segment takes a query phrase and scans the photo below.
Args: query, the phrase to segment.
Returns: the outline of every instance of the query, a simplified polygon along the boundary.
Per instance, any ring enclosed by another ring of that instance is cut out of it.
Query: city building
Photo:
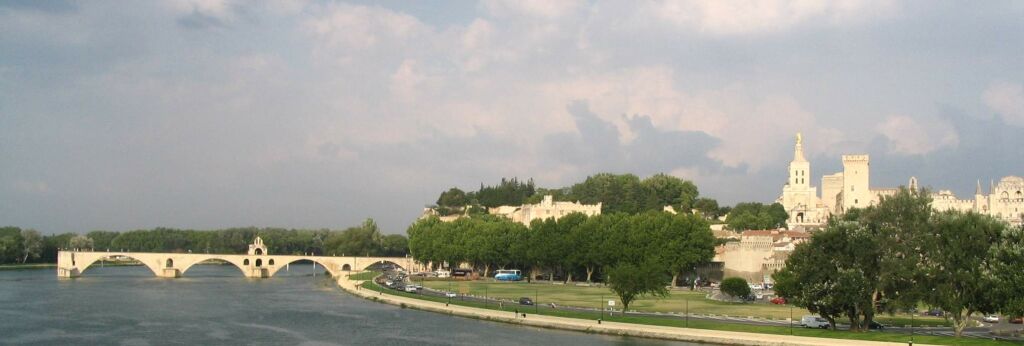
[[[730,242],[716,247],[713,262],[721,262],[725,277],[741,277],[753,282],[759,282],[770,281],[770,275],[784,266],[785,261],[798,244],[808,241],[810,237],[809,233],[798,231],[776,230],[753,230],[740,233],[739,241]]]
[[[843,171],[823,176],[821,182],[821,197],[817,196],[817,188],[808,184],[811,177],[811,165],[804,157],[801,134],[797,133],[794,157],[789,166],[789,177],[777,202],[783,205],[789,216],[787,222],[789,229],[811,229],[823,226],[831,215],[840,215],[853,208],[864,208],[877,204],[882,197],[895,195],[899,188],[872,188],[870,184],[870,158],[867,154],[851,155],[842,155]],[[940,190],[931,195],[933,209],[941,211],[948,210],[969,211],[995,217],[1012,225],[1020,225],[1024,219],[1024,177],[1008,176],[1001,179],[998,184],[990,182],[989,194],[982,193],[980,179],[977,183],[974,199],[960,199],[948,190]],[[912,190],[919,190],[919,183],[915,177],[911,177],[907,187]]]
[[[977,181],[975,194],[972,199],[958,199],[950,190],[941,190],[931,195],[933,208],[940,211],[953,210],[989,215],[1013,225],[1021,225],[1024,220],[1024,178],[1016,176],[1008,176],[1000,179],[999,183],[990,182],[989,194],[983,194],[980,181]]]
[[[489,209],[488,212],[493,215],[501,215],[507,217],[516,222],[528,225],[534,220],[542,220],[552,218],[556,220],[562,217],[576,212],[581,213],[587,216],[592,216],[601,214],[602,203],[592,204],[583,204],[576,202],[553,201],[553,196],[545,195],[540,203],[534,204],[526,204],[519,206],[501,206]]]

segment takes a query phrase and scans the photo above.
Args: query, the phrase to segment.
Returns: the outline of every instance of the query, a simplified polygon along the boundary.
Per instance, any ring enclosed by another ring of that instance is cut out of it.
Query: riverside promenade
[[[831,345],[838,346],[856,345],[879,346],[902,346],[906,343],[867,341],[751,333],[670,327],[612,322],[605,321],[599,325],[596,320],[590,320],[530,314],[525,318],[519,316],[513,317],[511,313],[485,309],[454,305],[446,306],[442,303],[398,296],[367,289],[356,289],[358,285],[363,284],[363,280],[349,280],[348,276],[342,276],[337,280],[340,287],[351,294],[384,303],[451,315],[545,328],[551,328],[603,334],[705,343],[732,345],[785,346]],[[922,346],[927,344],[914,344]]]

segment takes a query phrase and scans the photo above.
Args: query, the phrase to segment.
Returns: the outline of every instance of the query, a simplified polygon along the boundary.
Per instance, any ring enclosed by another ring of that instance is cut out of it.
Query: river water
[[[185,277],[174,279],[154,278],[146,267],[90,267],[81,278],[60,281],[53,270],[0,271],[0,344],[85,345],[454,345],[696,345],[658,340],[607,336],[527,327],[442,315],[371,302],[348,295],[321,274],[314,277],[312,265],[294,265],[270,279],[257,280],[245,279],[234,266],[202,265],[190,269]]]

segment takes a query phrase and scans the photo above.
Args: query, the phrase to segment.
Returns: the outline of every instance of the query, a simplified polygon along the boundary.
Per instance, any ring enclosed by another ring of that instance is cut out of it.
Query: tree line
[[[451,222],[442,222],[436,217],[419,220],[408,228],[410,250],[417,261],[438,265],[446,262],[451,266],[467,263],[488,277],[494,269],[521,269],[531,278],[538,273],[546,273],[550,281],[556,274],[564,275],[565,281],[572,281],[574,277],[585,277],[585,281],[592,282],[600,276],[614,289],[627,285],[625,292],[656,293],[670,284],[675,285],[680,274],[688,273],[696,266],[713,259],[715,241],[707,221],[699,216],[650,211],[636,214],[613,213],[591,216],[575,213],[557,219],[534,220],[528,227],[499,216],[486,216],[458,219]],[[624,305],[628,306],[629,297],[620,296]]]
[[[22,230],[16,227],[0,227],[0,264],[19,263],[55,263],[58,249],[74,248],[101,251],[225,253],[232,254],[245,253],[255,237],[260,236],[268,247],[268,251],[277,254],[297,254],[400,257],[409,254],[407,237],[399,234],[383,235],[373,219],[368,219],[360,225],[342,230],[321,229],[317,230],[249,227],[214,230],[201,230],[162,228],[121,232],[98,230],[81,235],[72,233],[42,236],[34,230]]]
[[[928,191],[903,189],[895,195],[884,197],[876,206],[851,211],[829,222],[826,228],[814,234],[808,242],[797,246],[788,259],[785,268],[774,274],[776,292],[788,300],[829,320],[834,328],[836,318],[847,317],[852,331],[866,330],[877,314],[912,311],[921,305],[942,309],[952,321],[956,336],[960,336],[974,313],[988,314],[998,312],[1012,316],[1024,316],[1024,228],[1010,226],[992,217],[971,212],[933,211]]]
[[[485,213],[487,208],[505,205],[537,204],[546,195],[552,195],[555,201],[577,201],[587,204],[602,203],[602,213],[614,213],[619,212],[632,214],[647,211],[660,211],[666,206],[671,206],[678,211],[688,212],[692,209],[698,209],[706,218],[713,219],[728,212],[729,208],[721,208],[715,199],[699,197],[698,188],[692,182],[665,174],[658,174],[642,179],[632,174],[599,173],[588,177],[582,182],[574,184],[570,187],[550,189],[536,187],[531,179],[525,183],[519,182],[517,178],[507,179],[503,178],[497,186],[486,186],[482,184],[479,190],[467,192],[454,187],[441,193],[436,202],[436,207],[441,215],[468,212],[463,208],[470,206],[470,213]]]

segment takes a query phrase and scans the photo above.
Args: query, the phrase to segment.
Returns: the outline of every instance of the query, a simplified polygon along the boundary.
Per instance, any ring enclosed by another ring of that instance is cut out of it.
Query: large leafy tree
[[[669,279],[661,265],[656,261],[646,261],[639,264],[626,262],[618,264],[608,270],[608,285],[610,290],[618,296],[623,305],[623,312],[628,311],[630,305],[635,299],[647,295],[661,297],[669,295],[666,286]]]
[[[22,263],[26,263],[30,258],[34,259],[40,257],[43,245],[43,238],[39,232],[33,229],[25,229],[21,231],[22,245],[22,255],[23,253]]]
[[[760,203],[753,202],[749,203],[739,203],[730,210],[727,220],[728,228],[737,231],[757,229],[772,229],[785,227],[788,216],[783,206],[778,203],[767,205]]]
[[[644,195],[644,208],[647,210],[659,210],[666,206],[671,206],[683,212],[689,212],[698,194],[698,189],[693,183],[667,174],[656,174],[641,181],[642,192]]]
[[[878,243],[878,256],[865,262],[863,267],[871,273],[874,279],[869,283],[873,291],[872,295],[873,305],[883,312],[892,313],[901,308],[913,307],[921,298],[915,282],[921,255],[922,237],[930,232],[931,198],[926,190],[913,190],[902,188],[894,195],[882,197],[878,204],[863,210],[857,209],[847,213],[843,218],[859,221]]]
[[[707,222],[698,216],[689,214],[672,215],[664,212],[647,217],[665,219],[663,226],[655,230],[657,240],[654,252],[661,262],[665,265],[672,277],[671,284],[675,288],[680,273],[691,271],[699,264],[707,262],[713,258],[714,252],[715,239]]]
[[[926,303],[944,310],[952,320],[956,337],[961,335],[973,313],[992,313],[998,309],[998,277],[992,269],[1000,267],[992,261],[993,244],[1000,244],[1005,223],[990,217],[973,213],[963,213],[951,211],[934,215],[932,231],[922,239],[922,258],[920,266],[923,275],[920,287],[924,289],[923,295]]]
[[[878,255],[877,244],[868,232],[856,222],[840,222],[832,222],[826,229],[814,234],[809,242],[797,246],[788,259],[786,267],[773,275],[776,293],[798,306],[803,307],[828,319],[834,328],[836,318],[845,315],[850,319],[851,330],[860,330],[870,324],[873,314],[871,299],[872,287],[868,284],[873,278],[872,272],[864,265]]]
[[[1024,225],[1017,227],[1009,228],[1004,231],[999,243],[994,245],[992,249],[992,270],[996,283],[996,294],[995,301],[999,303],[999,310],[1004,314],[1014,316],[1024,316],[1024,270],[1021,270],[1021,265],[1024,261]]]

